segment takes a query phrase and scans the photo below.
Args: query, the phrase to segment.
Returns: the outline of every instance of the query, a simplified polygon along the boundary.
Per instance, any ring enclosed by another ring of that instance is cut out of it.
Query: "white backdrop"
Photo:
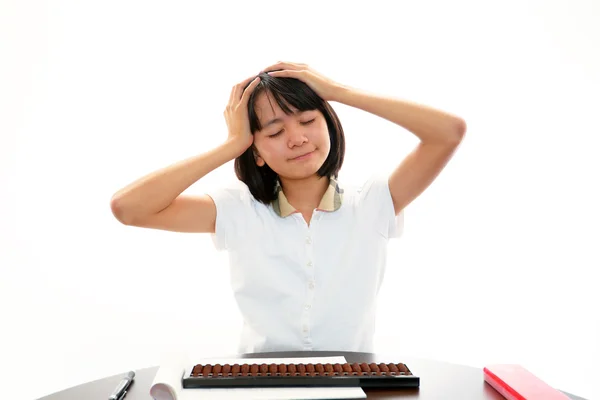
[[[160,356],[180,349],[202,357],[235,353],[241,321],[231,294],[226,255],[214,251],[208,235],[171,233],[123,226],[111,215],[109,201],[114,192],[142,175],[220,144],[228,136],[223,113],[233,85],[278,60],[304,62],[340,83],[431,105],[460,115],[468,124],[467,136],[452,161],[428,190],[406,209],[405,237],[390,243],[388,268],[380,298],[377,350],[384,353],[424,357],[480,367],[494,362],[519,363],[552,385],[587,398],[600,398],[597,383],[599,347],[598,283],[598,207],[600,50],[599,3],[592,1],[529,1],[491,2],[451,0],[408,2],[205,2],[106,1],[100,2],[3,0],[0,4],[0,131],[1,135],[0,292],[2,322],[0,348],[3,398],[31,399],[106,376],[159,364]],[[415,135],[385,120],[339,103],[331,103],[343,122],[347,140],[347,155],[341,177],[359,181],[375,170],[391,170],[418,144]],[[189,193],[200,193],[234,177],[232,161],[190,187]]]

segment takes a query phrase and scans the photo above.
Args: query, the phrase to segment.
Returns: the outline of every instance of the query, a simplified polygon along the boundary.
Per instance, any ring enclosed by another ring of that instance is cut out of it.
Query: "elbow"
[[[130,215],[126,210],[123,205],[121,200],[117,197],[113,196],[110,202],[110,208],[113,215],[118,221],[124,225],[132,225],[132,219]]]
[[[453,123],[452,128],[448,128],[446,132],[445,138],[443,140],[444,143],[454,146],[460,145],[465,136],[466,130],[466,123],[462,118],[457,118]]]
[[[459,118],[457,124],[457,130],[458,140],[461,141],[464,137],[466,133],[467,129],[467,125],[465,120],[461,118]]]

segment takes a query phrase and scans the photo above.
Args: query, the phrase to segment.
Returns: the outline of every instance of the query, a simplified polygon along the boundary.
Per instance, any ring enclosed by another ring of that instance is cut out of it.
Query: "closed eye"
[[[302,125],[308,125],[312,123],[316,120],[316,118],[312,118],[314,119],[305,122],[301,122]],[[283,131],[283,129],[279,131],[272,135],[269,135],[270,138],[279,136]]]

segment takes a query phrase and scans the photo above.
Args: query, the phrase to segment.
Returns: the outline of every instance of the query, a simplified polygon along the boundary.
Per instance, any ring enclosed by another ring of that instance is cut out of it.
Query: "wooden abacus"
[[[236,364],[196,364],[188,375],[183,377],[183,388],[253,387],[311,386],[330,387],[328,386],[392,388],[419,387],[419,377],[414,375],[404,363],[379,363],[355,362],[340,364],[303,363],[287,364],[258,364],[254,363]]]

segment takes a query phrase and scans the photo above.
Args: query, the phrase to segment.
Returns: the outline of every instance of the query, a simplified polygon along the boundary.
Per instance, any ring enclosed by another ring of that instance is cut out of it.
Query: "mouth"
[[[291,159],[293,161],[298,160],[302,160],[310,157],[314,151],[312,151],[307,153],[306,153],[302,155]]]

